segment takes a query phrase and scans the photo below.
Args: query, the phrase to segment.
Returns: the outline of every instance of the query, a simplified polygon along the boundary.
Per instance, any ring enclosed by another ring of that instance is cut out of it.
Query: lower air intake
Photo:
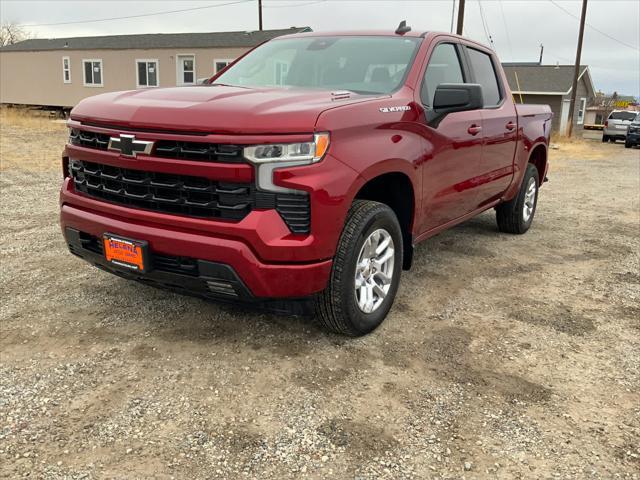
[[[213,293],[219,295],[223,295],[229,297],[239,297],[231,283],[223,281],[217,280],[208,280],[206,281],[208,289]]]

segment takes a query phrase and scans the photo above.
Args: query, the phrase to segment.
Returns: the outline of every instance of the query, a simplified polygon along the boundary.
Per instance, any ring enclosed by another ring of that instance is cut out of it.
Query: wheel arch
[[[413,248],[412,234],[415,217],[417,199],[414,185],[410,177],[405,173],[397,170],[384,172],[366,180],[355,194],[353,199],[377,201],[386,205],[393,210],[400,224],[403,237],[403,269],[407,270],[412,266]]]
[[[547,148],[545,144],[539,144],[532,148],[529,155],[528,162],[534,165],[538,171],[538,184],[541,185],[545,180],[547,172],[548,162],[548,152]]]

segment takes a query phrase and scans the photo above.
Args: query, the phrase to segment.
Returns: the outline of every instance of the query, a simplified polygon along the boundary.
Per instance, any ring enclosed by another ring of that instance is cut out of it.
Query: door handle
[[[472,124],[472,125],[468,127],[468,133],[472,135],[477,135],[482,129],[482,127],[478,125],[474,124]]]
[[[510,121],[505,126],[507,130],[514,130],[516,128],[516,124],[514,122]]]

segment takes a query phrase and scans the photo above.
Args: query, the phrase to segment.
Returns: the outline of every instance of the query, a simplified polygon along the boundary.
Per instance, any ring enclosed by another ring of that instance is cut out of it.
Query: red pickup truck
[[[307,33],[281,37],[256,47],[202,85],[108,93],[85,99],[72,110],[69,122],[70,136],[63,157],[64,182],[61,193],[61,224],[70,252],[109,272],[138,281],[212,299],[252,302],[298,313],[312,308],[321,324],[332,331],[357,336],[371,331],[383,321],[392,306],[402,271],[410,268],[415,244],[493,207],[499,231],[518,234],[528,231],[535,213],[539,185],[546,179],[551,112],[548,106],[515,105],[497,56],[484,46],[459,36],[401,28],[394,32]]]

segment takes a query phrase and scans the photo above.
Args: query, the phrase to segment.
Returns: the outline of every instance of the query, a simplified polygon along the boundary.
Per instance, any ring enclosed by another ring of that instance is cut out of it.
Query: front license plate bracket
[[[132,239],[108,233],[104,233],[103,237],[104,255],[106,260],[113,265],[132,271],[143,273],[147,271],[150,264],[148,252],[148,241]]]

